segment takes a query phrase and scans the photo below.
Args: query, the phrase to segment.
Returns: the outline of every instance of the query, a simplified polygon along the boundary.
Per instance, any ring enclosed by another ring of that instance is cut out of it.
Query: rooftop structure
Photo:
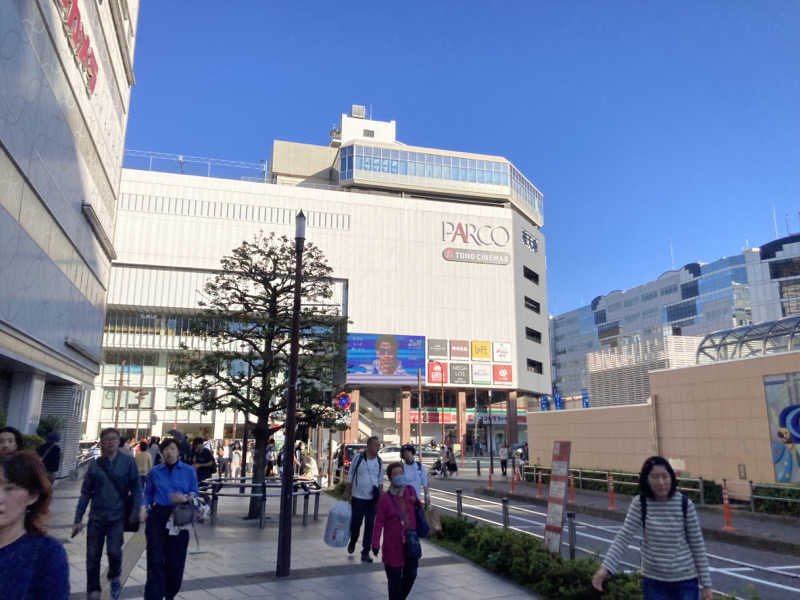
[[[789,352],[800,350],[800,314],[789,318],[709,333],[701,342],[697,349],[696,358],[697,364],[745,358],[769,354]]]

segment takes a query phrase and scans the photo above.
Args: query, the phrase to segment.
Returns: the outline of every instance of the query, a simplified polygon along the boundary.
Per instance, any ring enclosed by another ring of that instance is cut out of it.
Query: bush
[[[36,451],[36,449],[45,443],[45,440],[41,437],[37,435],[33,434],[23,434],[24,444],[24,449],[29,450]]]
[[[342,480],[332,489],[327,491],[328,494],[338,499],[342,499],[345,491],[346,485],[346,481]]]
[[[535,538],[525,534],[472,523],[463,518],[442,516],[442,531],[435,539],[445,547],[494,572],[510,579],[547,598],[563,600],[587,600],[595,598],[596,594],[591,585],[591,577],[600,565],[596,560],[586,558],[569,561],[560,556],[554,556]],[[610,581],[604,598],[615,600],[641,600],[639,576],[621,574]]]
[[[54,431],[62,431],[65,424],[65,421],[63,417],[55,415],[45,415],[40,418],[36,433],[40,437],[46,439],[49,434]]]
[[[770,500],[754,499],[754,504],[756,511],[766,513],[790,515],[796,517],[800,517],[800,490],[796,486],[792,488],[788,484],[785,488],[779,485],[766,487],[754,484],[754,495],[761,496],[770,496],[778,498],[784,498],[797,500],[799,502],[783,502],[779,500]]]

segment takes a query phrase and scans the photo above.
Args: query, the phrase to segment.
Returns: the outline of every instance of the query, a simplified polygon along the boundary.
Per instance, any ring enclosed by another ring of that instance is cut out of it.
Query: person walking
[[[129,438],[125,437],[121,437],[119,445],[119,453],[128,456],[132,457],[132,453],[129,444]]]
[[[159,464],[163,461],[161,454],[159,445],[160,441],[159,436],[151,436],[149,444],[148,451],[151,456],[152,460],[152,465],[155,466]]]
[[[498,452],[499,457],[501,466],[502,476],[506,477],[507,475],[508,457],[509,453],[507,444],[505,442],[500,448]]]
[[[51,483],[54,482],[61,464],[61,449],[58,443],[61,438],[60,434],[56,431],[51,431],[47,436],[46,443],[40,446],[37,451],[44,465]]]
[[[420,461],[415,460],[415,446],[411,444],[402,445],[401,452],[401,456],[403,460],[404,473],[408,479],[410,485],[414,487],[418,498],[423,501],[427,502],[429,487],[427,471]]]
[[[631,501],[622,529],[617,534],[601,566],[592,578],[593,588],[602,592],[605,580],[618,569],[619,564],[633,537],[641,531],[642,537],[641,550],[642,584],[644,600],[695,600],[701,595],[704,600],[711,600],[713,596],[708,560],[699,520],[693,502],[677,490],[677,478],[669,462],[660,456],[652,456],[645,461],[640,472],[639,483],[640,494]]]
[[[8,426],[0,429],[0,459],[9,456],[14,453],[23,449],[24,445],[24,439],[20,431],[13,427]]]
[[[275,443],[273,438],[269,438],[266,450],[266,477],[272,477],[276,462],[276,448]]]
[[[388,492],[382,495],[379,501],[372,540],[372,552],[377,557],[383,536],[382,559],[387,577],[389,600],[406,600],[417,577],[418,559],[406,556],[405,547],[406,532],[416,530],[416,509],[419,504],[419,499],[405,472],[405,468],[402,462],[394,462],[386,470],[391,483]]]
[[[192,464],[197,472],[197,477],[198,481],[203,481],[211,477],[214,471],[214,458],[209,448],[205,447],[203,438],[197,436],[193,442],[193,447]]]
[[[192,497],[198,495],[198,479],[195,469],[180,460],[180,446],[174,438],[166,438],[161,443],[160,448],[164,461],[152,469],[143,497],[143,505],[148,508],[145,532],[147,543],[147,577],[145,587],[145,600],[171,600],[179,593],[182,582],[187,553],[189,534],[188,530],[175,528],[174,521],[170,520],[176,505],[192,501]]]
[[[139,474],[141,487],[144,489],[148,475],[153,466],[153,462],[152,455],[148,452],[149,449],[147,441],[142,440],[139,445],[139,451],[134,458]]]
[[[225,448],[220,444],[217,449],[217,467],[218,477],[222,478],[227,477],[228,467],[230,459],[225,456]]]
[[[376,435],[368,439],[366,450],[355,457],[347,474],[347,483],[343,498],[352,502],[351,536],[348,547],[348,553],[353,554],[356,548],[362,523],[364,524],[364,532],[361,556],[361,561],[369,563],[373,562],[369,555],[371,544],[378,500],[382,490],[383,468],[382,461],[378,455],[380,440]]]
[[[19,600],[67,600],[70,594],[69,573],[67,555],[62,545],[55,539],[46,535],[44,524],[47,517],[52,496],[52,487],[42,462],[34,452],[20,451],[8,456],[0,462],[0,598]]]
[[[241,462],[242,457],[241,446],[239,442],[235,441],[232,446],[232,470],[233,476],[238,478],[240,476]]]
[[[300,440],[295,448],[293,460],[295,472],[296,475],[303,475],[304,471],[303,453],[304,447],[304,443]]]
[[[133,509],[127,517],[132,522],[136,522],[138,506],[138,520],[143,521],[146,515],[142,502],[142,491],[138,469],[133,458],[122,454],[119,450],[120,437],[118,429],[106,428],[100,434],[101,457],[91,462],[83,481],[72,530],[73,537],[83,529],[82,518],[91,500],[91,507],[88,524],[86,545],[87,591],[89,600],[99,600],[101,595],[100,576],[100,562],[104,543],[107,547],[108,565],[108,578],[111,583],[110,589],[112,598],[119,598],[121,591],[120,575],[121,571],[123,534],[126,517],[126,503],[130,502]]]

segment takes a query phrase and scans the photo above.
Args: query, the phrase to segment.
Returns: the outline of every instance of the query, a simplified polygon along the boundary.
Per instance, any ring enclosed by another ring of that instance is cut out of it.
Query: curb
[[[800,543],[774,540],[776,539],[737,532],[703,527],[703,534],[706,539],[743,546],[754,549],[771,551],[775,551],[776,545],[780,546],[782,552],[796,556],[800,556]],[[584,514],[622,522],[625,518],[625,511],[615,511],[574,503],[568,503],[568,509]],[[541,506],[547,506],[547,499],[515,493],[514,494],[483,488],[476,488],[474,492],[497,498],[507,498]]]

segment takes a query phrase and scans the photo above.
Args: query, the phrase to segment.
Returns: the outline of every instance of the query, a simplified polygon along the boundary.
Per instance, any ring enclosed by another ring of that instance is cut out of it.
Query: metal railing
[[[281,490],[281,483],[279,479],[275,478],[259,483],[250,483],[242,482],[241,478],[218,478],[203,481],[199,486],[200,494],[209,503],[211,526],[216,525],[219,501],[221,497],[256,498],[260,499],[259,514],[259,528],[263,530],[266,518],[267,498],[280,498],[280,493],[268,493],[268,490]],[[293,515],[297,515],[297,498],[303,496],[303,510],[302,523],[305,527],[308,522],[308,515],[310,496],[314,496],[315,500],[313,512],[313,518],[316,522],[319,517],[319,499],[322,488],[315,480],[305,480],[299,479],[294,481],[292,494],[293,498],[292,509]],[[226,489],[238,489],[233,493],[225,492]],[[244,492],[244,488],[251,488],[249,493]]]
[[[755,504],[756,500],[760,500],[800,504],[800,486],[794,486],[771,484],[767,484],[759,483],[755,485],[753,481],[749,481],[750,495],[750,508],[751,512],[755,512]],[[756,488],[766,488],[778,490],[789,490],[798,494],[798,498],[791,498],[775,496],[767,496],[755,493]]]
[[[621,478],[639,477],[635,474],[605,470],[576,468],[568,470],[573,477],[577,489],[584,489],[584,482],[592,482],[604,485],[608,492],[611,488],[611,478],[615,490],[622,486],[635,488],[639,486],[638,481],[626,481]],[[705,482],[703,478],[691,478],[679,477],[677,490],[684,492],[698,494],[700,505],[705,505]],[[532,473],[533,481],[537,481],[539,474],[549,477],[551,472],[551,468],[537,465],[524,466],[523,478],[528,482],[527,475]]]

